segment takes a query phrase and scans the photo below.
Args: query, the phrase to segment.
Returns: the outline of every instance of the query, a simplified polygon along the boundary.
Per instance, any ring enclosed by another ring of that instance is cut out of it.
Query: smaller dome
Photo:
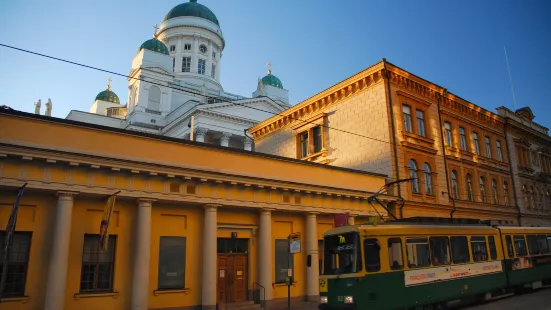
[[[114,92],[110,90],[110,86],[108,86],[108,89],[101,92],[96,96],[95,100],[100,100],[118,104],[120,104],[119,98],[118,97]]]
[[[262,78],[261,81],[263,85],[270,85],[278,88],[283,89],[283,87],[282,83],[279,78],[278,78],[274,75],[271,74],[271,70],[269,70],[267,75]]]
[[[165,44],[159,40],[155,39],[157,38],[153,38],[146,41],[142,44],[138,50],[139,53],[142,49],[145,49],[157,52],[164,54],[169,55],[169,51]]]

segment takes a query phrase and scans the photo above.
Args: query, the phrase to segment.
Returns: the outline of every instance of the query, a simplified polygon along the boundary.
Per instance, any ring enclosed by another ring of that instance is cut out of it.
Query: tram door
[[[248,250],[248,239],[232,239],[218,238],[218,260],[217,264],[218,268],[217,294],[219,303],[232,302],[239,302],[247,300]]]

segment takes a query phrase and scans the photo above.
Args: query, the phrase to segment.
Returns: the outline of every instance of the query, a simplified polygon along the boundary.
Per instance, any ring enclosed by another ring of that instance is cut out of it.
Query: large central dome
[[[217,18],[211,10],[205,6],[201,4],[197,3],[197,0],[190,0],[189,2],[180,4],[176,6],[167,13],[164,19],[164,21],[174,18],[184,16],[191,16],[206,19],[214,23],[219,26],[220,26]]]

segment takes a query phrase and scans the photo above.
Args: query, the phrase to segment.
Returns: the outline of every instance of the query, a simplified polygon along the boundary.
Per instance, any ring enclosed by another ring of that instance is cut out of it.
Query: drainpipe
[[[516,185],[514,176],[513,171],[513,167],[510,154],[510,148],[508,138],[508,130],[507,132],[509,118],[505,118],[504,130],[507,153],[509,166],[511,177],[513,190],[515,206],[516,206],[517,210],[518,225],[522,227],[521,220],[522,215],[520,207],[518,203],[518,199],[516,191]]]
[[[388,99],[388,104],[390,111],[390,116],[392,135],[393,146],[394,156],[394,160],[396,180],[400,180],[399,172],[398,159],[395,128],[394,119],[391,90],[390,87],[390,80],[387,68],[386,67],[386,59],[384,58],[382,59],[383,65],[383,77],[386,79],[387,83],[385,90],[387,101]],[[402,196],[401,195],[401,188],[400,183],[397,183],[398,198],[402,201],[400,208],[400,218],[403,218],[403,208],[405,204]]]
[[[443,126],[441,114],[441,102],[443,98],[443,96],[447,93],[447,89],[444,88],[442,93],[440,97],[439,95],[437,106],[438,107],[439,129],[441,139],[443,155],[445,167],[445,171],[447,188],[448,197],[451,199],[452,203],[453,210],[450,213],[450,218],[453,220],[456,209],[455,199],[451,196],[453,195],[450,190],[450,185],[448,169],[446,153],[446,149],[445,147],[443,129],[442,131]]]

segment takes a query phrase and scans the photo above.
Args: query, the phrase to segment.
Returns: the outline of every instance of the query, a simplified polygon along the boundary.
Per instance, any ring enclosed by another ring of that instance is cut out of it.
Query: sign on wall
[[[300,233],[295,233],[290,235],[290,253],[292,254],[299,253],[301,252]]]

